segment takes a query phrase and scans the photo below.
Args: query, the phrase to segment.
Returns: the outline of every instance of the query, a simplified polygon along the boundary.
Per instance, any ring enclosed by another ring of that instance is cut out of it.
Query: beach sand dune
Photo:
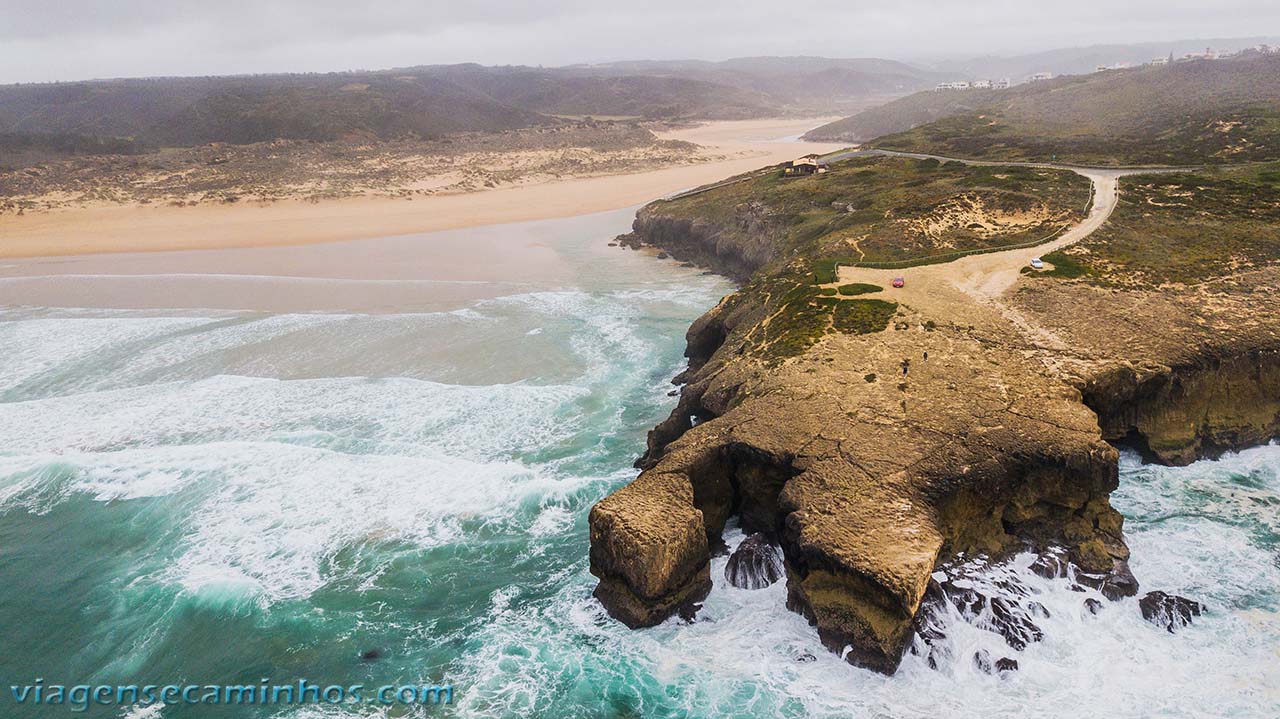
[[[240,205],[203,205],[190,207],[104,205],[0,218],[0,258],[18,258],[101,253],[283,246],[391,236],[596,213],[641,204],[666,194],[809,153],[838,149],[834,144],[796,142],[790,139],[826,120],[822,118],[718,122],[662,133],[661,138],[691,141],[723,159],[636,173],[549,181],[536,184],[406,200],[383,197],[361,197],[313,202],[287,200],[264,206]]]

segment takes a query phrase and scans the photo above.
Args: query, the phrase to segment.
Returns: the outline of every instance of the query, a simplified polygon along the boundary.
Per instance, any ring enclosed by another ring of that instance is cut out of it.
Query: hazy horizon
[[[691,4],[657,0],[638,8],[614,7],[574,0],[533,3],[485,0],[464,6],[391,0],[355,6],[337,0],[211,3],[182,0],[161,5],[138,0],[35,6],[16,0],[0,0],[7,22],[0,30],[0,83],[65,81],[131,77],[327,72],[473,62],[488,65],[556,66],[646,60],[710,60],[757,56],[877,57],[915,63],[980,57],[1021,55],[1042,51],[1104,45],[1184,42],[1204,38],[1236,39],[1269,36],[1280,23],[1280,5],[1252,0],[1229,0],[1212,8],[1186,1],[1113,3],[1085,0],[1068,7],[1036,8],[1003,0],[978,0],[963,7],[934,0],[908,0],[851,7],[827,0],[802,0],[782,5],[751,0]]]

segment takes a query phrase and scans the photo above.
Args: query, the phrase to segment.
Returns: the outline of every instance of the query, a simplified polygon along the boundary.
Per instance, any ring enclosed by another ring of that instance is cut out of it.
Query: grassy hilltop
[[[1112,287],[1156,288],[1174,285],[1194,285],[1273,265],[1280,261],[1280,171],[1280,163],[1175,174],[1136,175],[1123,179],[1119,204],[1106,225],[1078,244],[1044,257],[1056,267],[1045,275]]]
[[[751,280],[727,301],[730,305],[755,309],[769,318],[750,334],[748,344],[760,358],[776,361],[801,354],[827,333],[864,334],[883,331],[897,310],[896,302],[861,297],[884,289],[870,284],[837,284],[836,264],[880,263],[925,264],[971,253],[1045,241],[1084,216],[1090,196],[1089,181],[1073,172],[1012,167],[977,167],[931,160],[873,157],[835,162],[827,174],[785,179],[779,170],[676,200],[653,203],[641,211],[636,227],[647,235],[695,237],[700,245],[752,258]],[[687,247],[684,257],[721,265],[698,247]],[[680,248],[662,245],[679,258]]]
[[[657,205],[655,211],[721,226],[723,235],[731,238],[761,231],[761,224],[777,235],[779,254],[798,253],[820,260],[839,259],[846,263],[916,263],[960,252],[988,250],[1044,239],[1082,218],[1090,198],[1089,181],[1071,172],[1014,167],[970,166],[961,163],[879,157],[835,162],[826,174],[789,179],[776,172]],[[745,210],[761,218],[760,224],[734,222]]]
[[[1183,165],[1231,163],[1280,159],[1280,57],[1254,54],[1229,59],[1180,62],[1169,66],[1117,70],[1021,85],[1010,89],[919,93],[811,131],[809,138],[865,141],[873,147],[980,159],[1058,161],[1097,165]]]

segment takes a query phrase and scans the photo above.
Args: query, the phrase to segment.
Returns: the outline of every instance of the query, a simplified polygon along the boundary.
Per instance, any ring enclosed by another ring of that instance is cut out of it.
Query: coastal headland
[[[1176,464],[1267,441],[1280,431],[1280,320],[1273,314],[1280,275],[1280,238],[1268,220],[1280,211],[1280,196],[1259,168],[1172,173],[979,163],[892,155],[849,155],[823,174],[788,178],[779,172],[642,207],[624,245],[653,247],[737,279],[743,286],[691,326],[678,408],[651,432],[638,479],[599,503],[591,512],[591,568],[600,581],[595,593],[614,616],[633,627],[654,625],[677,613],[690,618],[714,582],[707,569],[729,519],[778,543],[785,558],[788,607],[810,619],[825,645],[855,664],[891,674],[917,636],[929,641],[919,616],[942,593],[930,575],[963,557],[1003,558],[1021,550],[1041,553],[1042,564],[1115,598],[1135,595],[1142,579],[1129,572],[1122,517],[1108,502],[1117,484],[1117,442],[1135,446],[1154,461]],[[1043,254],[1043,269],[1028,266]]]

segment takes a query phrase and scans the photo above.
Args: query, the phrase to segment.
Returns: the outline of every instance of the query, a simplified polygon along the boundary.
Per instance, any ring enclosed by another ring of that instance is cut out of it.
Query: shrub
[[[1041,259],[1052,264],[1054,269],[1041,273],[1047,276],[1069,279],[1075,279],[1092,273],[1090,268],[1064,252],[1058,251],[1046,255]]]
[[[864,294],[868,294],[883,291],[883,288],[877,285],[866,283],[852,283],[843,285],[837,288],[840,295],[847,296],[854,296]]]

